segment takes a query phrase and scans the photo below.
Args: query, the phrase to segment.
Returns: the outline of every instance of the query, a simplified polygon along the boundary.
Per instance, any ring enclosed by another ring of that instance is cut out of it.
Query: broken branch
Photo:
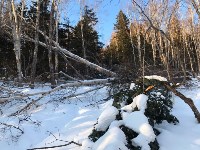
[[[171,91],[177,96],[181,98],[185,103],[189,105],[189,106],[192,110],[194,114],[196,119],[197,119],[198,123],[200,123],[200,114],[192,99],[188,98],[181,93],[175,89],[173,88],[169,85],[165,83],[164,84],[164,85],[167,89]]]

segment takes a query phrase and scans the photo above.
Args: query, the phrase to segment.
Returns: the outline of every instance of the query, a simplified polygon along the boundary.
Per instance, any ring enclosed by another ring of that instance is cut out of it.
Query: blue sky
[[[94,9],[99,20],[98,25],[97,23],[96,29],[99,33],[101,36],[100,40],[105,44],[107,44],[108,43],[111,36],[112,32],[114,28],[114,23],[116,23],[116,17],[120,9],[122,9],[126,14],[126,10],[128,3],[128,1],[130,5],[130,0],[89,0],[85,0],[84,3],[85,4],[89,5],[90,7]],[[62,5],[61,8],[64,13],[62,16],[64,17],[68,17],[70,19],[71,25],[75,25],[80,18],[80,8],[79,1],[77,0],[71,0],[68,4]]]

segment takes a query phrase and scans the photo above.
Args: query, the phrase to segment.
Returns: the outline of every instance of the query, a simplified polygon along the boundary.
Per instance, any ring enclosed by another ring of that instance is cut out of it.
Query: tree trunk
[[[37,12],[36,16],[37,14],[36,23],[35,27],[36,25],[35,38],[35,46],[34,51],[32,64],[31,71],[31,82],[30,84],[32,85],[30,85],[32,89],[34,86],[35,76],[36,72],[37,56],[38,52],[39,38],[39,31],[38,33],[39,29],[39,26],[40,22],[39,24],[40,16],[40,0],[37,0]]]
[[[59,17],[59,13],[58,8],[59,2],[56,2],[55,7],[55,19],[56,23],[55,27],[56,33],[56,43],[58,43],[58,30],[59,26],[58,28]],[[55,51],[55,79],[58,80],[58,64],[59,62],[58,57],[58,53],[59,52]]]
[[[51,8],[50,17],[49,32],[49,37],[48,46],[49,44],[48,51],[49,66],[50,72],[50,77],[51,87],[54,88],[56,83],[55,84],[54,69],[52,55],[52,46],[53,30],[53,26],[54,12],[55,2],[56,1],[52,0]]]
[[[164,85],[167,89],[171,91],[177,96],[181,98],[185,103],[189,105],[189,106],[193,112],[195,116],[196,120],[197,118],[198,123],[200,123],[200,114],[194,103],[192,99],[186,97],[181,93],[175,89],[170,86],[171,85],[165,84]]]
[[[14,0],[9,0],[8,3],[8,7],[10,19],[11,24],[12,28],[12,33],[14,44],[14,49],[16,61],[17,67],[17,73],[18,77],[17,82],[18,82],[18,86],[21,86],[22,79],[22,75],[21,60],[21,28],[22,22],[19,22],[19,19],[17,15],[15,7]],[[23,16],[24,5],[25,6],[24,0],[22,0],[22,5],[21,16],[21,20]]]

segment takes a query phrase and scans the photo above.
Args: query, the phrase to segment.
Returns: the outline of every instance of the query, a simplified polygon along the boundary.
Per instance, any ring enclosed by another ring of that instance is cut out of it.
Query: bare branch
[[[73,141],[70,142],[66,144],[54,146],[44,147],[37,148],[27,149],[28,150],[33,150],[46,149],[51,149],[61,147],[67,146],[71,144],[74,144],[78,146],[82,146],[82,145]]]
[[[135,4],[139,9],[141,13],[145,16],[149,23],[151,28],[155,29],[154,30],[159,32],[163,35],[171,42],[171,40],[166,33],[162,30],[156,27],[153,23],[149,17],[150,16],[147,16],[142,7],[134,0],[132,0],[133,4]]]
[[[199,0],[191,0],[191,2],[195,10],[198,15],[198,16],[200,20],[200,5],[198,1]]]

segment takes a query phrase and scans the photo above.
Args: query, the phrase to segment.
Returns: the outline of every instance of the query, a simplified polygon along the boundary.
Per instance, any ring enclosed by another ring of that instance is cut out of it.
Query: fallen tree
[[[40,92],[28,94],[19,94],[11,97],[3,98],[0,99],[0,104],[7,102],[14,99],[21,99],[26,98],[31,96],[40,95],[43,97],[56,91],[63,89],[67,87],[75,87],[83,85],[90,85],[105,84],[114,80],[114,78],[109,78],[107,79],[103,79],[89,80],[77,81],[70,83],[63,84],[51,90],[43,92]]]
[[[89,67],[98,71],[109,76],[114,77],[117,75],[117,74],[100,66],[93,63],[81,57],[79,57],[79,56],[72,53],[66,49],[61,47],[60,47],[59,43],[58,43],[54,41],[51,42],[55,45],[53,47],[52,45],[52,50],[60,52],[61,54],[63,53],[67,55],[68,56],[70,57],[67,57],[76,61],[84,64]],[[31,38],[26,35],[23,36],[25,40],[27,40],[31,42],[35,42],[35,40]],[[39,40],[39,45],[40,45],[44,47],[48,48],[48,45],[40,41]],[[45,38],[45,39],[49,40],[49,37],[46,35],[40,30],[39,33],[43,35]]]

